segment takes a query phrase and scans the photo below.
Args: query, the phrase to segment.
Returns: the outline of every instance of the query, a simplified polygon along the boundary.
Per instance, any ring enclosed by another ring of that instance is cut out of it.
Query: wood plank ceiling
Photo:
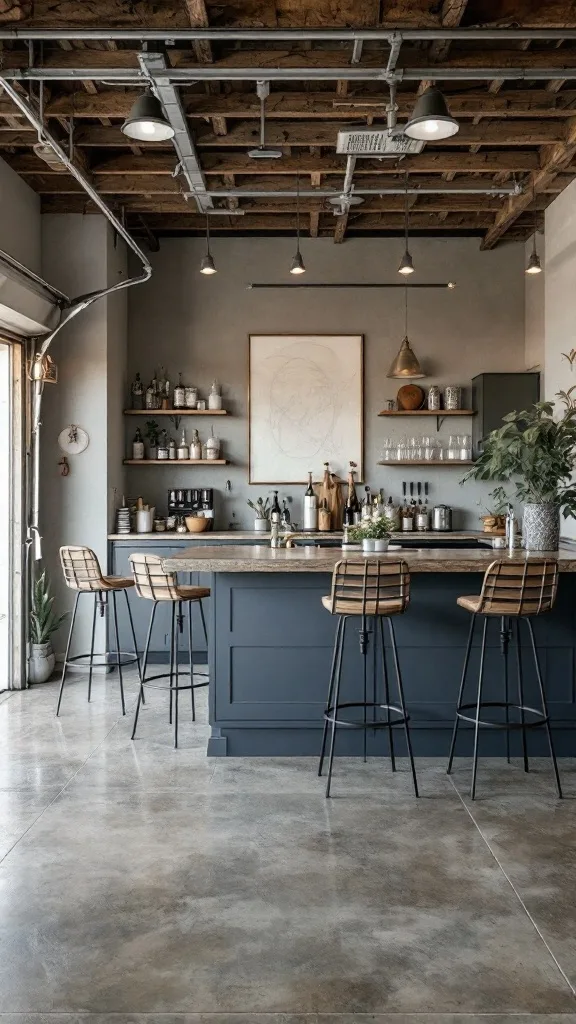
[[[479,235],[484,247],[525,238],[541,226],[545,207],[576,176],[576,79],[530,77],[541,68],[572,72],[576,65],[576,41],[563,38],[403,41],[398,59],[398,121],[404,122],[429,79],[401,81],[402,68],[431,69],[461,127],[457,135],[440,143],[426,144],[421,154],[402,159],[357,159],[353,184],[375,190],[358,206],[336,217],[325,195],[309,195],[312,190],[342,189],[347,157],[336,154],[336,132],[346,126],[386,125],[387,83],[373,80],[309,80],[304,77],[308,68],[386,68],[390,50],[388,41],[320,41],[170,40],[170,31],[191,28],[324,28],[449,29],[483,28],[576,29],[576,2],[557,0],[245,0],[224,4],[219,0],[0,0],[0,29],[160,29],[169,67],[187,69],[210,66],[223,74],[219,80],[185,82],[178,89],[208,190],[258,190],[259,197],[223,196],[212,199],[220,215],[210,217],[214,233],[283,234],[295,231],[297,179],[304,194],[300,200],[302,232],[342,240],[355,236],[403,233],[404,195],[378,195],[378,188],[466,189],[520,185],[519,195],[457,193],[409,195],[411,233]],[[139,70],[139,40],[88,40],[57,38],[33,43],[15,38],[0,42],[0,74],[29,68],[76,69],[77,78],[44,82],[43,112],[49,130],[68,145],[99,191],[133,231],[153,235],[203,232],[206,218],[189,195],[172,143],[135,144],[119,128],[142,87],[104,78],[109,69]],[[44,212],[92,212],[92,205],[74,178],[50,167],[32,151],[38,136],[8,97],[0,98],[0,155],[41,195]],[[301,69],[303,77],[273,80],[267,104],[266,141],[282,150],[281,160],[253,160],[246,154],[259,140],[259,106],[255,82],[226,78],[226,72],[241,68]],[[38,108],[39,82],[19,80],[18,88]],[[449,69],[469,68],[470,78],[450,80]],[[505,68],[524,69],[522,79],[502,77]],[[101,69],[102,79],[81,78],[87,69]],[[279,191],[292,192],[289,196],[265,195]]]

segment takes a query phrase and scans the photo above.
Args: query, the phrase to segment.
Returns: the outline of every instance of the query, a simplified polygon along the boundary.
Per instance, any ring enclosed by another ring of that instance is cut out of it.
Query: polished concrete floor
[[[131,714],[121,719],[115,677],[97,678],[92,704],[86,704],[86,682],[77,675],[66,691],[61,719],[53,717],[57,686],[50,684],[0,700],[0,1024],[340,1024],[542,1024],[576,1024],[576,762],[561,762],[567,800],[556,801],[548,764],[540,761],[527,777],[516,763],[482,762],[477,803],[467,801],[468,765],[460,761],[452,781],[437,762],[419,763],[422,799],[414,800],[405,762],[394,777],[387,762],[337,761],[333,800],[326,802],[312,760],[206,760],[205,711],[195,727],[182,712],[182,749],[173,751],[164,694],[150,694],[135,744],[130,742]],[[129,705],[132,709],[136,690],[132,676]]]

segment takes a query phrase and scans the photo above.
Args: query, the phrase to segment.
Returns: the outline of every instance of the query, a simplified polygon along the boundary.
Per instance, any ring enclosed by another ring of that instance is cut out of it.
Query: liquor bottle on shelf
[[[131,408],[134,410],[142,410],[144,406],[144,389],[140,375],[140,373],[136,373],[134,380],[131,386]]]
[[[198,430],[193,430],[192,439],[190,447],[190,458],[193,460],[200,460],[202,457],[202,446]]]
[[[156,390],[155,379],[153,378],[146,390],[145,397],[145,406],[146,410],[156,410],[158,407],[158,398]]]
[[[176,443],[174,439],[170,438],[168,445],[168,456],[169,460],[176,460]]]
[[[276,523],[280,525],[282,517],[282,511],[278,499],[278,491],[274,491],[274,496],[271,508],[271,523]]]
[[[354,479],[356,467],[356,463],[350,462],[348,476],[348,486],[347,497],[344,512],[344,523],[349,527],[357,525],[360,518],[360,511],[358,499],[356,492]]]
[[[190,450],[188,445],[186,439],[185,429],[183,428],[179,447],[177,449],[176,455],[178,460],[188,460],[190,457]]]
[[[135,434],[132,445],[132,458],[135,460],[140,460],[144,459],[145,453],[145,448],[143,439],[141,433],[140,428],[137,428]]]
[[[178,378],[178,383],[174,389],[173,397],[174,409],[183,409],[186,405],[186,394],[185,387],[182,380],[182,373],[179,373]]]
[[[312,472],[309,470],[309,477],[308,486],[305,492],[304,499],[303,530],[317,530],[318,526],[318,508],[317,497],[313,487],[312,476]]]

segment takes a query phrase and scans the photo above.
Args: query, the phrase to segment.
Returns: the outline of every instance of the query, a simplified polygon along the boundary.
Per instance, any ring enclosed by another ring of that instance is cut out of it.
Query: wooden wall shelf
[[[151,460],[145,459],[124,459],[122,464],[136,466],[169,466],[173,467],[191,465],[214,466],[221,466],[229,464],[227,459],[201,459],[197,460],[187,459],[155,459]]]
[[[377,416],[384,417],[393,417],[398,416],[402,417],[419,416],[434,416],[438,417],[465,416],[472,416],[476,415],[476,410],[469,409],[447,410],[443,409],[437,410],[420,409],[416,410],[383,410]]]
[[[145,409],[141,410],[125,409],[122,413],[127,416],[169,416],[173,417],[188,416],[221,416],[228,415],[228,410],[222,409],[218,410],[174,409],[163,409],[155,410]]]
[[[376,465],[383,466],[409,468],[419,466],[449,467],[453,468],[474,465],[474,460],[398,460],[394,461],[379,461]]]

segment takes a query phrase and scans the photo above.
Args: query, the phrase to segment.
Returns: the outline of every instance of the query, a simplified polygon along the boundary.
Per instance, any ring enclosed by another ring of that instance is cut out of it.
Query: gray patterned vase
[[[524,506],[523,525],[523,537],[525,549],[532,551],[555,551],[559,548],[560,525],[560,510],[557,504],[550,502],[546,503],[529,503]]]

